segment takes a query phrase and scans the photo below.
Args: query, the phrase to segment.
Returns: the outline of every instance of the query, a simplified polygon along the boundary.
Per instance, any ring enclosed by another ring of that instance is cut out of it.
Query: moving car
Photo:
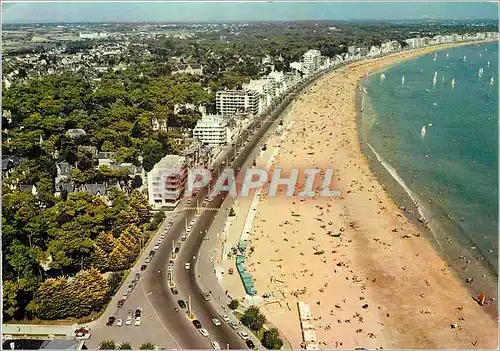
[[[190,264],[191,263],[187,262],[185,264],[185,269],[188,270],[190,269]]]
[[[186,241],[187,237],[187,235],[184,235],[181,237],[181,241]]]
[[[214,341],[213,342],[212,340],[211,345],[214,350],[221,350],[221,348],[218,342]]]
[[[249,349],[255,349],[255,345],[252,340],[249,339],[245,341],[246,344]]]
[[[238,324],[233,321],[231,321],[228,323],[231,328],[235,330],[238,330]]]
[[[211,295],[208,293],[201,293],[201,294],[205,301],[211,301]]]
[[[175,248],[175,252],[174,250],[175,253],[179,253],[180,249],[182,244],[180,243],[178,243]]]
[[[178,304],[180,308],[186,308],[186,304],[184,300],[178,300]]]
[[[202,328],[201,322],[198,320],[193,320],[192,322],[195,327],[195,328],[200,329]]]
[[[118,319],[116,323],[117,328],[118,327],[121,327],[123,324],[123,320],[122,319]]]
[[[218,318],[213,318],[212,320],[213,324],[217,327],[221,326],[221,324],[220,320],[216,319]]]
[[[205,329],[201,328],[202,329],[198,329],[201,335],[205,337],[208,337],[209,336],[209,332]]]
[[[106,324],[108,326],[112,326],[116,319],[114,316],[109,316],[108,320]]]
[[[172,287],[171,290],[171,291],[173,295],[177,295],[178,293],[178,289],[177,291],[176,287]]]
[[[248,334],[244,331],[238,331],[238,335],[244,340],[248,340],[249,338]]]

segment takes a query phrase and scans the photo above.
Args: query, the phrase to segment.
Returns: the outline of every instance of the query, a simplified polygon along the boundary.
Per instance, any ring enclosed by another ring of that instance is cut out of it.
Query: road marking
[[[204,210],[213,211],[219,211],[222,209],[220,208],[202,207],[186,207],[183,209],[190,211]]]
[[[141,287],[141,289],[146,296],[146,301],[147,299],[148,303],[152,309],[157,318],[160,322],[162,326],[180,350],[181,349],[182,349],[178,342],[176,340],[165,325],[163,321],[158,314],[156,310],[152,304],[148,296],[152,294],[152,292],[148,293],[146,293],[142,284],[142,282],[138,282]]]

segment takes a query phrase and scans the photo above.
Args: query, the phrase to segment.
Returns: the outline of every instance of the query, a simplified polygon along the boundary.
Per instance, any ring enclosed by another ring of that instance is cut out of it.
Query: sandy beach
[[[272,167],[285,169],[314,167],[334,169],[334,185],[343,192],[341,198],[264,197],[259,204],[250,237],[250,252],[247,268],[254,278],[260,295],[267,292],[274,296],[261,306],[268,319],[282,330],[294,349],[301,348],[302,338],[296,302],[302,301],[310,305],[318,344],[321,349],[389,348],[496,348],[498,337],[497,322],[488,315],[489,306],[479,306],[422,233],[422,228],[409,221],[370,171],[368,161],[362,152],[357,129],[356,93],[361,78],[386,66],[437,49],[429,48],[350,65],[321,79],[298,99],[285,123],[294,122]]]

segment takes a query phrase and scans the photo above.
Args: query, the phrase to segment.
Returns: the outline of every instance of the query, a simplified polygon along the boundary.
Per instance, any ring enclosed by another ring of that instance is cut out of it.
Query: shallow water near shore
[[[498,137],[497,133],[498,121],[498,48],[496,43],[472,45],[438,51],[434,61],[434,52],[389,68],[384,71],[385,78],[378,72],[362,82],[366,90],[363,100],[363,111],[360,123],[364,150],[373,162],[372,167],[383,184],[395,183],[387,189],[397,203],[408,208],[408,216],[414,220],[422,216],[428,221],[435,246],[452,262],[461,279],[473,278],[472,289],[481,291],[487,290],[496,296],[498,268]]]

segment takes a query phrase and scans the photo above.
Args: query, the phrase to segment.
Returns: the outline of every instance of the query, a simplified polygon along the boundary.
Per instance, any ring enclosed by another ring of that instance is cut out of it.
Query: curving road
[[[145,290],[147,298],[164,326],[179,347],[185,349],[206,349],[211,348],[210,341],[217,341],[222,348],[241,349],[247,348],[242,339],[224,321],[220,327],[216,327],[210,320],[215,317],[220,319],[214,304],[218,303],[214,301],[206,302],[201,295],[202,291],[197,280],[195,269],[197,256],[203,242],[204,234],[210,227],[216,215],[216,211],[201,210],[199,217],[191,210],[186,210],[177,217],[168,233],[164,243],[146,270],[143,274],[142,285]],[[326,72],[326,71],[317,74],[295,88],[287,97],[280,100],[276,107],[266,110],[258,120],[253,122],[247,129],[243,131],[238,139],[223,156],[229,159],[236,158],[230,167],[235,170],[243,165],[261,138],[296,94]],[[185,222],[189,223],[193,219],[197,219],[186,241],[182,242],[181,249],[175,261],[173,272],[173,278],[179,294],[173,296],[168,285],[168,266],[173,246],[179,243],[185,232]],[[187,302],[190,296],[192,311],[196,317],[209,332],[209,337],[203,337],[195,328],[184,311],[176,312],[177,301],[181,299]],[[206,207],[219,208],[223,201],[226,194],[219,194]],[[207,192],[205,188],[200,190],[195,200],[200,204],[204,201]],[[212,173],[213,177],[224,168],[225,164],[216,164]],[[253,138],[238,152],[235,146],[244,144],[249,136]],[[187,270],[183,267],[186,262],[191,262],[191,269]],[[227,313],[231,319],[235,320],[231,313]],[[240,329],[247,330],[240,325]]]

